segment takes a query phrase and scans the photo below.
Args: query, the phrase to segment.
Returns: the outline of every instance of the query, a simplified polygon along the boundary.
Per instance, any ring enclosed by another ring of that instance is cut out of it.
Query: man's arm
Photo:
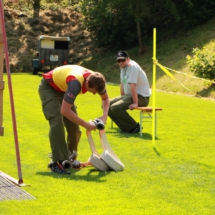
[[[83,120],[74,113],[71,109],[72,105],[67,102],[63,99],[61,107],[61,114],[67,118],[71,121],[79,125],[80,125],[85,128],[89,131],[95,130],[96,128],[94,123],[92,122],[87,122]]]
[[[73,80],[69,82],[68,83],[68,87],[63,99],[61,107],[61,114],[67,118],[71,121],[77,124],[82,126],[88,130],[90,131],[95,129],[95,125],[91,123],[87,122],[83,120],[74,113],[71,109],[72,105],[74,105],[74,102],[81,89],[81,86],[78,80]]]
[[[138,107],[138,96],[136,88],[136,84],[134,83],[130,83],[131,95],[132,95],[133,103],[134,104],[129,105],[129,109],[135,109],[133,108]]]
[[[120,86],[120,95],[124,95],[125,93],[124,92],[123,83],[121,83]]]
[[[100,95],[100,96],[102,100],[103,115],[100,117],[99,117],[105,124],[107,119],[110,103],[110,102],[107,92],[104,94]]]

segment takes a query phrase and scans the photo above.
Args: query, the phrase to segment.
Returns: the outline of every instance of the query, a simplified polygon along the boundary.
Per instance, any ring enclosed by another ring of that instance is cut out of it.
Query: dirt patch
[[[71,41],[70,46],[70,61],[77,64],[83,59],[91,56],[95,48],[90,38],[90,33],[84,28],[83,21],[84,18],[82,14],[75,10],[70,8],[59,10],[54,11],[49,9],[47,10],[31,11],[23,12],[18,9],[12,9],[9,5],[5,5],[4,8],[5,22],[7,38],[9,57],[11,72],[32,72],[32,61],[36,56],[38,41],[38,37],[41,35],[57,36],[70,37]]]

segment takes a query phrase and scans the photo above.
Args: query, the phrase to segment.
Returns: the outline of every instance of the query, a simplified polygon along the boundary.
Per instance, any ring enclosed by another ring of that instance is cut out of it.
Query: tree
[[[104,46],[108,46],[120,49],[129,48],[132,46],[139,44],[139,50],[141,54],[144,50],[144,44],[143,39],[152,34],[152,28],[156,27],[157,28],[165,33],[168,32],[170,37],[171,36],[175,35],[189,28],[191,28],[210,19],[214,14],[213,9],[215,5],[215,2],[210,0],[82,0],[82,10],[85,17],[85,22],[86,26],[91,33],[96,44],[101,47]]]
[[[92,0],[83,0],[82,11],[85,16],[85,23],[92,36],[94,41],[96,41],[97,45],[101,47],[102,46],[113,46],[118,49],[120,49],[126,46],[131,46],[136,43],[137,39],[137,35],[132,33],[136,31],[136,27],[134,24],[135,19],[134,14],[127,11],[128,5],[126,1],[122,0]]]
[[[141,13],[142,15],[140,5],[140,0],[136,0],[136,12],[135,14],[137,26],[137,33],[139,44],[139,52],[142,53],[144,52],[144,48],[142,40],[141,24],[141,17],[142,19]]]
[[[41,0],[33,0],[33,5],[34,11],[33,16],[34,18],[38,18],[39,17],[40,3]]]
[[[83,0],[82,8],[83,10],[83,14],[86,16],[85,23],[89,31],[93,34],[94,38],[99,46],[102,46],[114,44],[114,47],[121,47],[125,46],[128,47],[134,45],[139,44],[139,52],[143,53],[144,49],[143,40],[143,35],[148,33],[152,26],[148,23],[153,16],[152,12],[157,13],[159,6],[161,12],[165,11],[166,7],[171,9],[170,14],[172,10],[172,12],[176,14],[174,8],[176,8],[172,0],[107,0]],[[157,23],[152,20],[151,23]],[[119,37],[119,35],[123,35],[123,37]]]
[[[148,0],[128,0],[128,4],[129,6],[127,10],[127,13],[134,14],[134,16],[136,24],[137,31],[137,35],[139,46],[139,53],[143,53],[145,49],[144,50],[143,39],[142,34],[141,25],[143,25],[143,22],[144,18],[148,17],[149,14],[150,4]]]

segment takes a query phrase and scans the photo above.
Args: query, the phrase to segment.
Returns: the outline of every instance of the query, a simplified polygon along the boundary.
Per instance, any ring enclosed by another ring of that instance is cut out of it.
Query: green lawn
[[[106,127],[107,138],[113,150],[126,166],[123,172],[98,172],[92,167],[88,167],[79,171],[71,170],[71,175],[58,175],[50,172],[47,168],[49,161],[48,154],[50,150],[48,138],[48,124],[43,115],[37,90],[41,77],[28,74],[13,74],[12,79],[21,160],[24,183],[32,186],[22,188],[35,197],[37,200],[7,201],[0,202],[0,215],[28,214],[41,215],[53,214],[62,215],[66,214],[89,215],[99,214],[106,215],[125,215],[150,214],[154,215],[169,214],[177,214],[210,215],[215,213],[215,127],[215,101],[176,94],[172,94],[161,92],[156,92],[156,106],[162,107],[164,111],[158,112],[158,136],[155,142],[155,150],[152,146],[152,125],[150,121],[144,123],[143,135],[141,139],[138,134],[121,134],[116,126],[111,130],[109,118]],[[4,118],[5,135],[0,137],[1,151],[0,170],[18,179],[13,133],[8,88],[7,83],[4,92]],[[77,97],[78,114],[87,121],[101,115],[101,103],[98,96],[89,93]],[[82,127],[82,136],[79,147],[79,159],[86,162],[91,153],[84,129]],[[115,85],[107,85],[109,96],[113,97],[119,95],[119,87]],[[91,132],[100,153],[102,153],[98,132]],[[131,111],[132,115],[139,120],[139,111]],[[6,74],[3,78],[7,81]]]

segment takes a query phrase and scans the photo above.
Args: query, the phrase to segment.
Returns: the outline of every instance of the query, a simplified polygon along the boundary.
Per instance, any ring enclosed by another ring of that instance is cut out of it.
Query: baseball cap
[[[125,59],[129,57],[127,52],[125,51],[119,51],[117,54],[117,59]]]

